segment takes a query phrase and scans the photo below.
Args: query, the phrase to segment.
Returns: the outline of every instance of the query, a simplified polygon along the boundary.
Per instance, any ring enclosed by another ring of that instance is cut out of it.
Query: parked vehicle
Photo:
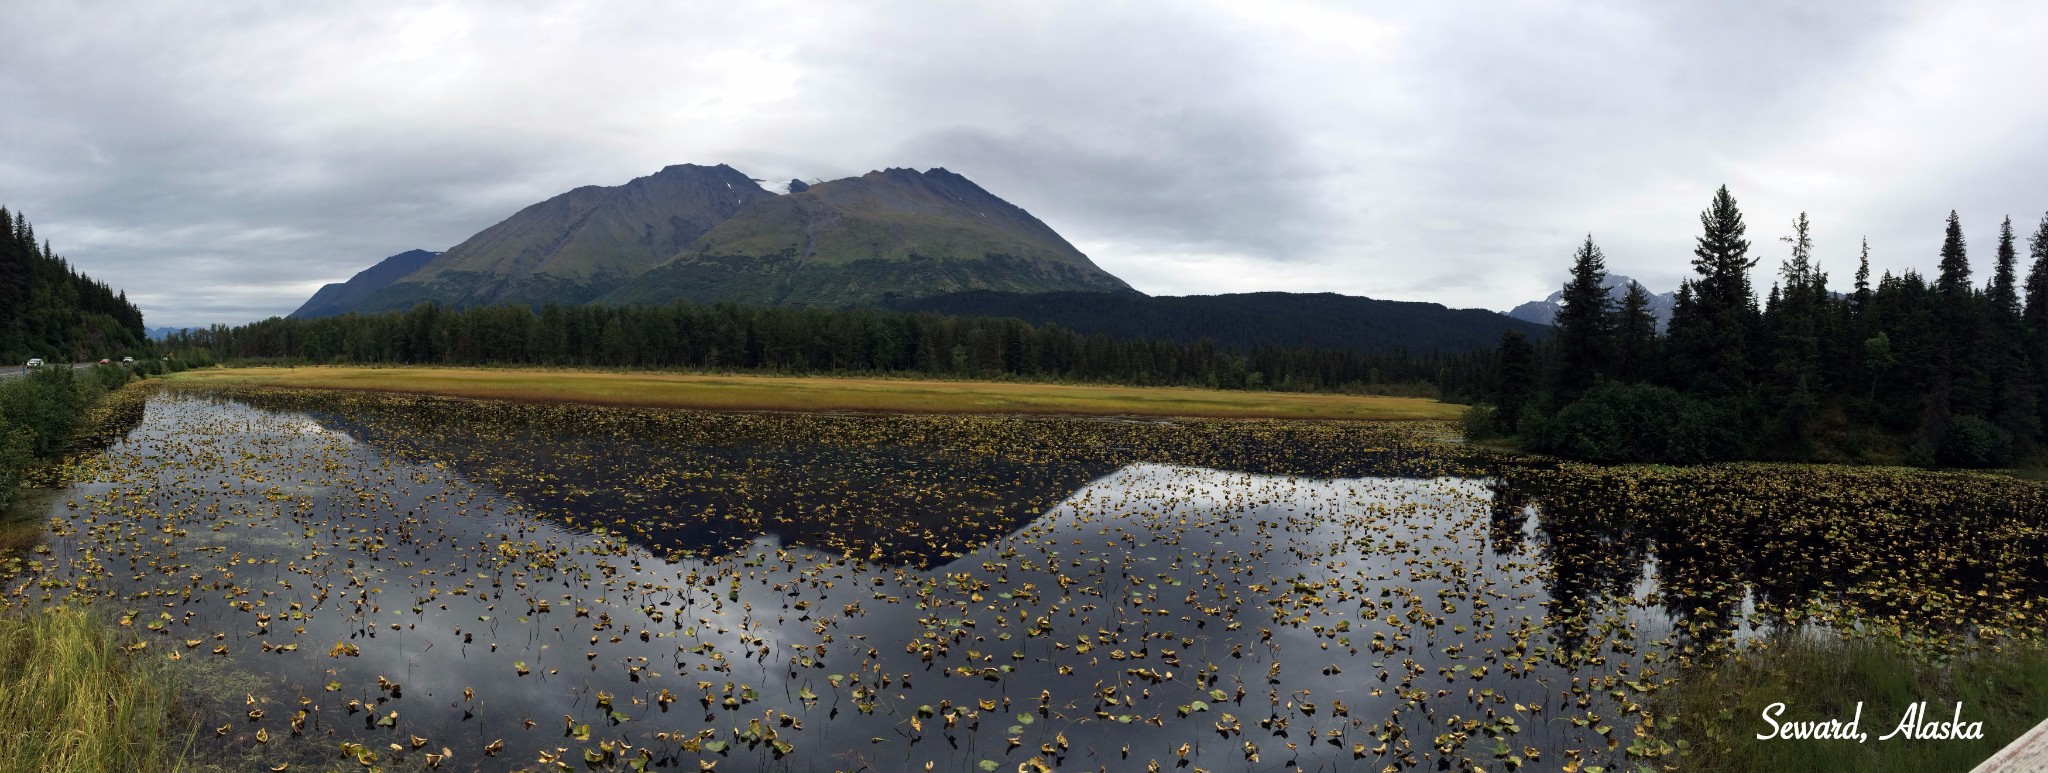
[[[124,364],[133,364],[135,360],[132,356],[127,356],[122,358],[121,362]]]
[[[24,372],[44,367],[44,361],[40,358],[32,358],[27,360],[23,367]]]
[[[103,358],[99,360],[97,364],[102,365],[108,365],[112,364],[110,359]]]

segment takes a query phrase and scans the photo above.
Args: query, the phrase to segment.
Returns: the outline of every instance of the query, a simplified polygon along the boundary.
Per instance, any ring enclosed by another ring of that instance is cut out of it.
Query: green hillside
[[[774,198],[772,194],[730,166],[685,165],[670,166],[655,174],[612,187],[590,186],[578,188],[528,207],[434,258],[416,271],[380,289],[352,308],[357,311],[397,310],[428,301],[456,307],[510,303],[585,303],[668,259],[710,229],[755,201]]]
[[[0,207],[0,365],[17,366],[32,357],[56,360],[85,360],[111,356],[146,346],[142,312],[121,292],[76,271],[45,242],[40,243],[26,217]]]
[[[705,234],[673,260],[600,298],[599,302],[617,304],[663,303],[675,300],[818,306],[872,306],[967,290],[993,290],[1028,293],[1067,290],[1130,292],[1130,286],[1099,268],[1043,222],[949,170],[891,169],[821,184],[749,206]]]

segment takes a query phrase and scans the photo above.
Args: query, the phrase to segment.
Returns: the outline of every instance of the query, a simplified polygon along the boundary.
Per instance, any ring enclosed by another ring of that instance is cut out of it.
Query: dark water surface
[[[1420,428],[1375,425],[688,413],[279,392],[215,393],[156,392],[136,428],[86,463],[85,475],[48,506],[53,534],[9,590],[30,599],[96,598],[191,675],[206,711],[200,753],[251,766],[475,769],[642,767],[697,770],[977,770],[1058,769],[1355,770],[1628,764],[1652,692],[1703,644],[1791,623],[1756,612],[1808,606],[1821,581],[1772,581],[1782,573],[1703,562],[1644,534],[1587,517],[1547,522],[1528,491],[1450,457]],[[2001,581],[1963,573],[1957,594]],[[1679,570],[1686,593],[1658,585]]]

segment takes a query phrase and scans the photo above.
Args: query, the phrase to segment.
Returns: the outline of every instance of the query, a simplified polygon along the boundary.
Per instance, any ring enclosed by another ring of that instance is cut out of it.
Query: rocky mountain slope
[[[583,186],[526,208],[447,251],[409,275],[382,288],[354,307],[361,312],[403,309],[430,300],[454,307],[496,304],[583,303],[600,296],[661,263],[746,206],[776,197],[745,175],[725,165],[706,166],[676,165],[616,187]]]
[[[530,206],[449,250],[421,260],[417,251],[394,257],[346,282],[324,287],[293,315],[312,316],[405,309],[428,300],[455,307],[497,304],[654,304],[677,300],[836,307],[884,306],[907,299],[977,289],[1025,292],[1064,290],[1131,292],[1128,285],[1099,268],[1045,223],[948,169],[891,169],[810,185],[795,181],[779,196],[729,166],[678,165],[616,187],[585,186]]]
[[[900,300],[974,289],[1032,292],[1063,290],[1131,291],[1127,284],[1104,271],[1042,221],[943,167],[923,172],[894,168],[851,178],[792,188],[789,194],[753,204],[710,230],[673,260],[599,299],[603,303],[661,303],[677,300],[836,307],[886,305]]]

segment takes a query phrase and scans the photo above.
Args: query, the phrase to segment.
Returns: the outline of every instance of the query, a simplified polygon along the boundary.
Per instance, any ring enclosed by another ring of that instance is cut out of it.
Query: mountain
[[[1539,325],[1550,326],[1561,308],[1562,290],[1553,293],[1544,300],[1526,302],[1503,314],[1509,317]],[[1676,297],[1674,292],[1650,294],[1649,309],[1656,323],[1657,330],[1662,333],[1670,321]],[[1630,277],[1609,273],[1604,283],[1609,295],[1618,305],[1626,296],[1628,285],[1634,281]]]
[[[145,331],[146,339],[152,341],[161,341],[174,334],[190,331],[201,330],[201,328],[167,327],[147,327]]]
[[[777,197],[726,164],[708,167],[684,163],[615,187],[583,186],[528,207],[441,254],[410,274],[368,295],[354,311],[401,310],[429,300],[456,307],[510,303],[536,305],[548,302],[585,303],[619,286],[678,253],[715,226],[751,204]]]
[[[856,177],[808,185],[793,180],[788,194],[753,203],[709,230],[670,261],[597,299],[607,304],[658,304],[677,300],[833,307],[887,305],[904,300],[969,290],[991,290],[1030,293],[1056,291],[1134,292],[1126,283],[1102,270],[1046,224],[960,175],[938,167],[927,171],[893,168]]]
[[[313,318],[338,315],[350,311],[373,294],[421,268],[441,253],[415,249],[388,257],[372,267],[361,271],[345,282],[325,284],[307,301],[289,316],[296,318]]]
[[[1435,303],[1391,301],[1326,293],[1267,292],[1205,296],[1146,296],[1135,293],[1057,292],[1027,294],[984,291],[970,291],[902,302],[895,306],[901,310],[984,317],[1012,317],[1036,324],[1054,324],[1080,333],[1194,343],[1205,339],[1225,348],[1242,350],[1260,346],[1309,347],[1375,352],[1404,349],[1412,353],[1469,351],[1495,345],[1504,331],[1517,330],[1534,339],[1546,338],[1551,329],[1480,309],[1451,309]]]

